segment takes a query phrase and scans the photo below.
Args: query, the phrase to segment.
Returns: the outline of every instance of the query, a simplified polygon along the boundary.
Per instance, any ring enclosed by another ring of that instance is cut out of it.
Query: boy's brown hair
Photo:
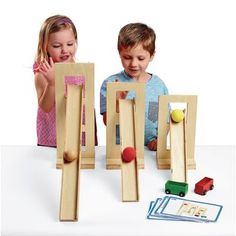
[[[120,31],[118,37],[118,49],[119,53],[123,48],[133,47],[137,45],[138,44],[142,43],[144,49],[148,51],[149,52],[151,56],[155,53],[155,44],[156,36],[154,30],[145,24],[141,23],[132,23],[125,25]]]

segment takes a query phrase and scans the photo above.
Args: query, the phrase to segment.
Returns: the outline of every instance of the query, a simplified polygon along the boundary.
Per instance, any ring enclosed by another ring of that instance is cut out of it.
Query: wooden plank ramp
[[[66,111],[65,128],[65,146],[64,155],[72,155],[76,158],[70,162],[64,161],[62,169],[61,195],[60,206],[60,221],[78,221],[79,196],[80,169],[81,161],[80,147],[81,127],[81,115],[82,93],[82,87],[78,85],[67,85]]]
[[[183,121],[177,123],[173,122],[170,118],[170,146],[171,166],[171,178],[173,181],[182,182],[187,182],[187,166],[186,159],[187,161],[186,154],[186,144],[185,125],[186,119],[183,119]]]
[[[132,147],[136,148],[135,143],[135,123],[134,104],[134,100],[120,99],[119,100],[119,108],[120,130],[121,152],[127,147]],[[121,176],[122,182],[122,201],[138,201],[139,199],[138,173],[137,161],[136,159],[132,161],[127,163],[122,161],[122,156],[121,159],[121,170],[122,178]]]

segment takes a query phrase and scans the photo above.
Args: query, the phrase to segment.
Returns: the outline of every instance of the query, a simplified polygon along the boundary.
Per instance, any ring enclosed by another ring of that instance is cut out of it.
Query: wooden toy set
[[[61,195],[60,208],[60,221],[78,221],[79,197],[80,168],[95,168],[94,126],[95,122],[94,111],[94,65],[91,63],[77,63],[65,64],[59,63],[55,65],[56,69],[55,83],[56,93],[56,115],[57,137],[57,160],[56,167],[62,169]],[[138,168],[144,168],[144,123],[145,95],[143,83],[132,83],[112,82],[107,84],[107,103],[106,152],[106,169],[121,169],[122,195],[122,201],[139,201]],[[166,193],[173,191],[178,194],[186,195],[187,187],[187,169],[193,169],[197,167],[194,158],[194,152],[197,96],[187,96],[171,95],[169,96],[159,96],[158,127],[158,146],[156,159],[158,169],[171,169],[171,182],[166,183]],[[170,113],[169,104],[174,102],[179,103],[187,103],[187,109],[182,113],[178,112],[171,117]],[[117,109],[117,92],[134,91],[135,96],[132,100],[126,99],[119,99],[118,105],[120,109]],[[167,135],[170,130],[170,149],[167,148]],[[172,183],[186,183],[181,185],[175,186]]]

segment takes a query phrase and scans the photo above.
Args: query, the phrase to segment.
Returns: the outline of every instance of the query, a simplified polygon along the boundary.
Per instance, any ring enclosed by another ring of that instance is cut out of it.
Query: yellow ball
[[[172,111],[171,115],[171,119],[175,122],[177,123],[182,121],[183,120],[185,116],[183,111],[179,109],[176,109]]]

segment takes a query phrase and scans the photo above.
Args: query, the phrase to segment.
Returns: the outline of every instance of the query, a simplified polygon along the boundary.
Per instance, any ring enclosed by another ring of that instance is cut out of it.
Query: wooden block
[[[136,95],[135,98],[135,132],[139,134],[136,138],[136,142],[137,162],[138,168],[144,168],[144,125],[145,99],[144,84],[140,83],[109,82],[107,85],[107,115],[106,138],[106,165],[107,169],[119,169],[121,164],[120,159],[120,145],[116,145],[116,125],[119,125],[119,113],[116,113],[116,92],[121,91],[134,91]]]
[[[85,141],[86,145],[83,149],[81,153],[82,162],[81,163],[81,168],[95,168],[95,150],[94,139],[95,141],[94,133],[95,135],[94,128],[95,130],[94,123],[95,123],[94,118],[94,110],[94,63],[55,63],[55,88],[56,92],[55,96],[56,104],[56,123],[57,145],[57,159],[56,168],[62,168],[64,162],[63,160],[63,156],[65,141],[65,118],[66,110],[65,87],[65,78],[69,76],[74,77],[85,77],[85,82],[84,87],[85,95],[83,98],[82,102],[85,107],[85,123],[82,127],[82,132],[86,132],[86,139]]]
[[[121,153],[127,147],[132,147],[136,148],[136,146],[135,142],[136,138],[139,134],[135,134],[135,130],[134,109],[134,104],[133,100],[120,99],[119,101],[120,115],[120,126],[121,148]],[[122,162],[122,158],[121,157],[122,188],[122,201],[138,201],[139,199],[139,195],[138,174],[138,170],[137,163],[136,159],[131,161],[127,163],[123,161]]]
[[[71,162],[66,162],[63,164],[62,173],[61,198],[60,207],[60,215],[59,217],[61,221],[78,221],[79,196],[79,184],[81,156],[80,152],[81,124],[82,91],[82,87],[77,85],[68,85],[67,90],[66,112],[65,133],[65,153],[73,153],[77,158]]]
[[[173,122],[170,118],[170,141],[171,169],[171,178],[173,181],[180,182],[187,182],[187,167],[186,158],[185,131],[185,119],[182,121],[177,123]]]

